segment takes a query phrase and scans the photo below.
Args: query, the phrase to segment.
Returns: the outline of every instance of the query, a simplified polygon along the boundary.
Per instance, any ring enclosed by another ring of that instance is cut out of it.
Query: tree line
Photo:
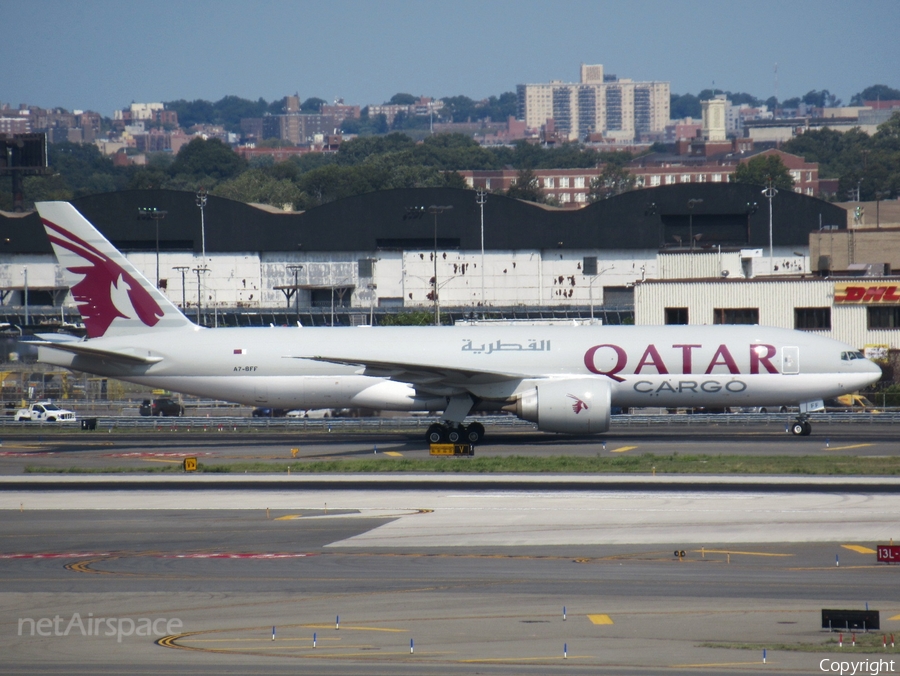
[[[343,143],[335,154],[310,153],[278,163],[264,156],[248,163],[221,141],[195,138],[174,156],[164,153],[151,154],[145,166],[117,167],[92,144],[50,143],[48,152],[52,175],[25,178],[25,201],[68,200],[86,195],[129,189],[160,188],[193,191],[201,189],[235,200],[304,209],[365,192],[395,188],[426,187],[467,187],[458,170],[516,169],[520,176],[507,194],[512,197],[542,202],[546,200],[532,171],[538,169],[602,167],[602,174],[590,185],[589,200],[596,201],[634,188],[634,179],[625,166],[634,156],[626,152],[601,152],[574,142],[548,148],[521,141],[505,147],[483,147],[464,134],[435,134],[418,143],[405,133],[394,132],[378,136],[361,136]],[[862,201],[897,198],[900,193],[900,114],[896,114],[872,136],[858,129],[843,133],[828,129],[807,132],[781,145],[781,149],[820,164],[820,178],[839,178],[838,201],[845,201],[858,190]],[[739,167],[735,180],[761,184],[770,179],[779,187],[790,187],[790,175],[780,161],[756,157]],[[0,209],[11,210],[10,178],[0,177]],[[881,90],[873,93],[888,96],[895,90]],[[667,150],[665,146],[656,143],[651,150]],[[314,99],[301,105],[320,105]],[[872,95],[871,87],[860,95]]]

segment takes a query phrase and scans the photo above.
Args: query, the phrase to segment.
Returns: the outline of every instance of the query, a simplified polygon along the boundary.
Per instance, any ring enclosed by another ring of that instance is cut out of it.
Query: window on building
[[[682,174],[681,178],[681,182],[684,183],[690,183],[691,181],[691,175],[689,174]]]
[[[714,324],[759,324],[759,312],[758,308],[717,308],[713,310],[714,314]]]
[[[704,174],[698,174],[697,177],[697,182],[702,183],[706,182],[706,175]]]
[[[867,308],[868,329],[900,329],[900,306],[871,306]]]
[[[575,195],[574,199],[576,203],[585,203],[586,201],[586,194],[584,193],[575,193]]]
[[[489,178],[488,177],[485,181],[485,189],[490,190],[491,186],[491,179]]]
[[[688,325],[688,308],[665,308],[665,325]]]
[[[716,173],[712,175],[712,182],[722,182],[722,174],[720,173]]]
[[[811,308],[795,308],[794,315],[794,319],[795,329],[802,330],[831,330],[831,308],[827,307],[813,307]]]
[[[559,187],[562,188],[569,188],[569,177],[560,177],[559,180]]]
[[[808,171],[806,175],[806,182],[811,182],[812,180],[812,172],[810,171]]]
[[[543,182],[544,188],[553,188],[554,186],[554,181],[553,177],[544,177]]]
[[[667,185],[674,184],[676,179],[675,175],[671,174],[667,174],[665,177],[665,184]]]
[[[585,186],[585,177],[575,177],[574,180],[574,187],[577,188],[584,188]]]
[[[571,195],[568,193],[562,193],[558,195],[558,196],[560,203],[567,203],[571,201]]]
[[[656,187],[654,186],[659,186],[661,183],[661,177],[658,175],[652,175],[650,178],[650,185]]]

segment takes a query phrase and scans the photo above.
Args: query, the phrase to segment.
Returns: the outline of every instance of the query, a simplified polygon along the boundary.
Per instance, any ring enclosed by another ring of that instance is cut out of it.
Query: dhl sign
[[[888,284],[876,282],[836,282],[834,288],[834,303],[881,304],[900,304],[900,284]]]

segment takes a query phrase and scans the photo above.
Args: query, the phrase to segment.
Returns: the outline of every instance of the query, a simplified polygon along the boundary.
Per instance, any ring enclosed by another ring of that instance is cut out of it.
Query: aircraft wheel
[[[485,431],[484,426],[477,422],[472,422],[466,429],[464,437],[466,441],[472,444],[477,444],[481,442],[484,437]]]
[[[791,426],[791,433],[796,436],[803,436],[806,429],[806,425],[800,421],[795,421]],[[807,436],[810,432],[806,432]]]
[[[452,427],[447,430],[447,440],[451,443],[456,444],[460,442],[463,436],[463,430],[465,429],[459,426],[456,427]]]
[[[446,438],[446,431],[445,426],[435,423],[430,425],[426,434],[426,441],[431,444],[442,443]]]
[[[801,433],[802,436],[809,436],[811,432],[812,428],[811,424],[807,421],[802,421],[803,430]]]

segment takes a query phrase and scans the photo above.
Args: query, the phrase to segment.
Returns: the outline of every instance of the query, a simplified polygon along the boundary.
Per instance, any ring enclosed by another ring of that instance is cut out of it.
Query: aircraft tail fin
[[[46,232],[83,320],[90,339],[107,335],[126,335],[196,326],[149,281],[72,205],[66,202],[38,202],[36,206]]]

